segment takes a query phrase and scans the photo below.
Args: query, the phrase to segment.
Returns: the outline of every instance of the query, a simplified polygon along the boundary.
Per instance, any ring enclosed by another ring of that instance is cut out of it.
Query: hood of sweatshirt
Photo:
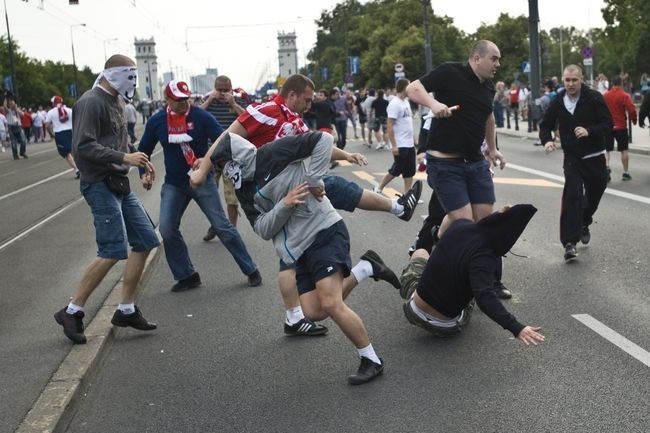
[[[241,169],[242,177],[243,180],[251,180],[254,178],[256,162],[257,148],[250,142],[244,138],[234,133],[226,133],[219,141],[215,150],[211,158],[212,163],[222,168],[227,162],[232,161],[236,162]]]

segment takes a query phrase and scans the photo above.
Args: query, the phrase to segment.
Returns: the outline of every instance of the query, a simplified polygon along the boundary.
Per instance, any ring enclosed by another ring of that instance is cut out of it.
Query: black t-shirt
[[[389,104],[389,103],[386,99],[382,98],[376,98],[372,103],[370,108],[374,109],[374,114],[375,118],[377,118],[382,117],[387,118],[387,108]]]
[[[313,115],[316,120],[316,129],[326,128],[330,129],[332,128],[333,118],[334,114],[335,114],[333,106],[329,101],[319,101],[321,100],[312,102],[311,111]]]
[[[471,160],[478,160],[482,159],[480,148],[486,134],[486,122],[493,109],[493,99],[496,89],[491,81],[481,82],[468,64],[456,63],[444,63],[419,79],[427,92],[434,92],[435,99],[448,106],[460,105],[460,109],[448,118],[441,118],[432,126],[427,143],[427,150],[435,150],[445,153],[454,153]]]
[[[479,227],[468,220],[457,220],[452,223],[433,250],[421,277],[417,290],[418,295],[428,304],[447,317],[457,317],[470,301],[474,297],[479,308],[494,321],[517,336],[524,326],[503,307],[493,288],[495,270],[499,260],[494,252],[485,246]]]

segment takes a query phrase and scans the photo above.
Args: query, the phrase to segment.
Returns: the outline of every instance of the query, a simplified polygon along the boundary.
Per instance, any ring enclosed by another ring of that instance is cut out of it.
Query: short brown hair
[[[300,94],[304,93],[306,88],[308,87],[314,90],[315,86],[312,80],[305,76],[301,74],[295,74],[288,77],[281,89],[280,94],[283,98],[288,96],[288,94],[292,91],[300,95]]]
[[[107,59],[103,69],[108,69],[113,67],[128,66],[135,66],[135,62],[127,56],[119,54],[116,54]]]
[[[214,83],[215,89],[218,82],[228,83],[232,88],[232,83],[230,78],[229,77],[224,75],[219,75],[221,76],[217,76]]]
[[[404,91],[410,83],[410,80],[409,80],[405,78],[400,78],[396,83],[396,84],[395,88],[396,92],[400,93]]]

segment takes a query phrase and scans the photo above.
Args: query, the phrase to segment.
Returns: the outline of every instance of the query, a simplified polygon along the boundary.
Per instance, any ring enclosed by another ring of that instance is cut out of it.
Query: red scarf
[[[281,109],[287,120],[287,121],[282,124],[279,131],[277,132],[276,137],[279,138],[286,136],[291,136],[300,135],[309,132],[309,128],[305,124],[299,114],[290,110],[286,104],[286,102],[282,96],[278,94],[273,100]]]
[[[192,148],[191,147],[189,142],[193,141],[192,137],[187,134],[187,117],[191,109],[191,105],[186,113],[182,114],[178,114],[172,111],[168,105],[166,112],[167,116],[168,142],[171,143],[176,143],[180,145],[186,162],[190,168],[193,167],[194,163],[197,159]]]

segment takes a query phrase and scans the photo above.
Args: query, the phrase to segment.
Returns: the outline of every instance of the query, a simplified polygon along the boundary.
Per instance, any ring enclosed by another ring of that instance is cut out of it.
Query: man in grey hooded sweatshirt
[[[374,351],[363,323],[359,316],[343,302],[357,282],[351,272],[350,244],[348,231],[341,217],[333,207],[325,194],[323,178],[329,167],[333,142],[332,136],[326,133],[317,132],[283,138],[258,148],[239,135],[228,133],[221,138],[211,159],[232,181],[242,208],[257,234],[264,239],[273,241],[278,256],[286,263],[296,263],[296,279],[302,305],[307,317],[313,320],[322,320],[330,316],[357,348],[361,361],[357,373],[348,378],[349,384],[356,385],[368,382],[382,373],[384,364]],[[311,158],[307,168],[302,161]]]

